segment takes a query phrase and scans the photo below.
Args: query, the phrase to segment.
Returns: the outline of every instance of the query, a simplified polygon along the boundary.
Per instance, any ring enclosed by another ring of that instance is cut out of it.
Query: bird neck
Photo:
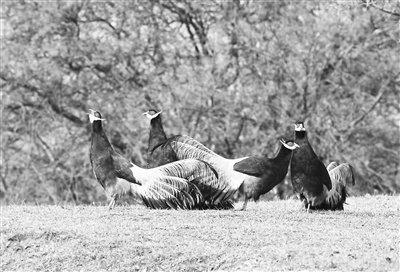
[[[300,142],[307,141],[307,132],[305,131],[295,131],[295,141],[296,143]]]
[[[161,116],[159,115],[151,120],[150,122],[151,128],[150,127],[149,144],[149,151],[151,152],[156,147],[160,144],[164,142],[167,138],[162,125]]]
[[[281,144],[278,151],[273,159],[276,160],[290,160],[291,155],[292,151]]]
[[[100,120],[95,120],[97,121],[93,121],[92,126],[92,132],[97,133],[99,133],[103,131],[102,125],[102,121]]]
[[[92,125],[92,148],[98,152],[100,152],[111,148],[112,150],[112,147],[102,127],[101,121],[94,121]]]

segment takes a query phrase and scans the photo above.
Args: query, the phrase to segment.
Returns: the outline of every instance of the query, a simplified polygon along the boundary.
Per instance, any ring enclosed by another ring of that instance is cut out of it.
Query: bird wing
[[[138,183],[135,179],[130,168],[132,167],[132,163],[126,159],[121,155],[114,151],[112,155],[111,155],[115,172],[116,176],[119,178],[127,180],[129,182],[134,183]]]
[[[217,155],[216,153],[206,147],[202,144],[196,140],[188,136],[184,135],[179,135],[177,136],[172,137],[165,143],[168,144],[174,144],[179,143],[184,145],[181,146],[190,146],[193,148],[201,151],[208,154]]]
[[[202,195],[204,200],[209,204],[219,204],[230,200],[237,188],[233,188],[226,178],[219,179],[218,173],[209,163],[194,159],[185,159],[160,167],[164,171],[166,175],[174,175],[186,179],[189,183],[194,185],[198,188]]]
[[[329,175],[327,170],[326,169],[324,164],[319,159],[315,161],[318,166],[318,170],[319,174],[318,176],[322,178],[323,183],[330,191],[332,188],[332,183]]]
[[[246,178],[252,178],[252,177],[242,173],[233,170],[233,164],[242,159],[230,160],[232,159],[226,159],[207,148],[197,141],[187,136],[179,136],[169,140],[169,146],[173,149],[176,154],[177,158],[181,160],[186,159],[196,159],[208,163],[210,167],[216,171],[218,175],[217,183],[211,185],[207,182],[207,190],[203,186],[202,190],[209,191],[213,201],[218,204],[220,201],[224,201],[232,197]]]
[[[135,193],[140,196],[144,204],[150,208],[161,209],[192,209],[199,203],[202,201],[202,196],[198,189],[186,179],[174,174],[165,172],[160,167],[149,169],[144,169],[136,166],[132,166],[131,169],[133,175],[135,179],[141,186],[135,187]],[[171,167],[171,163],[161,167]]]
[[[222,157],[204,147],[200,146],[192,145],[186,141],[180,141],[178,140],[176,141],[173,140],[169,142],[169,146],[172,148],[176,155],[178,159],[182,160],[183,159],[195,159],[207,162],[208,163],[214,167],[215,162],[220,158],[222,158]]]
[[[174,176],[179,177],[185,179],[190,183],[195,185],[201,192],[205,200],[209,200],[212,199],[224,189],[224,185],[219,182],[217,172],[213,169],[211,165],[203,161],[198,160],[194,159],[184,159],[158,168],[168,176]]]
[[[133,175],[138,182],[142,185],[138,193],[142,198],[144,203],[148,206],[154,208],[170,208],[191,209],[200,203],[204,202],[204,195],[209,198],[208,191],[201,191],[199,187],[203,188],[207,186],[211,188],[218,188],[218,177],[215,171],[207,163],[192,159],[187,159],[174,162],[158,167],[151,169],[143,169],[135,166],[131,168]]]
[[[142,185],[137,192],[141,197],[143,201],[148,207],[158,209],[164,209],[168,208],[175,209],[191,209],[198,203],[202,201],[202,196],[199,192],[198,189],[184,179],[176,177],[161,177],[163,178],[152,180],[151,182],[147,182]]]
[[[148,152],[150,153],[154,152],[154,150],[164,143],[167,139],[167,137],[162,126],[161,115],[157,116],[151,120],[150,125],[149,141],[148,146]]]
[[[245,174],[250,175],[257,177],[261,177],[265,171],[266,166],[264,162],[265,159],[261,157],[252,156],[235,163],[233,167],[234,170]]]

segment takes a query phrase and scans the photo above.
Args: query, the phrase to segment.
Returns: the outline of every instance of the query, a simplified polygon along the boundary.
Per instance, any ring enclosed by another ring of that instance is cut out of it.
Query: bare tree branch
[[[31,84],[25,82],[21,83],[16,79],[7,77],[3,74],[0,74],[0,78],[18,87],[24,88],[39,95],[41,97],[45,98],[48,102],[52,110],[56,113],[60,115],[74,123],[79,126],[81,126],[85,125],[85,122],[78,117],[76,116],[72,113],[68,111],[57,103],[52,95],[46,92],[42,92],[38,87]]]
[[[387,85],[389,84],[390,80],[391,79],[389,79],[385,81],[381,86],[378,94],[369,108],[360,116],[351,122],[350,121],[350,125],[347,127],[353,127],[359,123],[374,109],[381,99],[387,90],[388,90]]]
[[[361,0],[362,3],[367,7],[372,7],[381,11],[385,13],[399,17],[400,17],[400,13],[398,13],[394,11],[390,11],[383,8],[375,4],[376,3],[372,0]]]

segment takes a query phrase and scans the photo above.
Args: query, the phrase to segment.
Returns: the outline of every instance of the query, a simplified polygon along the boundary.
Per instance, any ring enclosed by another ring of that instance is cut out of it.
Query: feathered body
[[[267,155],[263,156],[253,156],[238,162],[234,164],[234,170],[246,174],[260,178],[258,180],[254,181],[245,180],[239,188],[239,194],[245,198],[245,200],[242,210],[246,208],[247,201],[252,198],[255,202],[259,200],[260,196],[268,192],[278,184],[283,181],[287,173],[292,151],[298,147],[298,145],[290,141],[287,142],[282,139],[278,151],[273,158],[269,158]]]
[[[307,139],[307,135],[305,131],[301,132],[295,132],[295,141],[300,147],[293,151],[290,167],[291,171],[291,178],[293,187],[296,192],[299,193],[301,199],[306,201],[306,205],[316,206],[323,202],[323,197],[324,185],[329,191],[332,187],[329,175],[323,163],[318,158]]]
[[[129,180],[133,180],[132,174],[128,172],[119,170],[128,168],[131,166],[130,162],[117,153],[112,147],[102,127],[101,115],[98,113],[92,113],[97,115],[98,120],[94,120],[92,124],[92,132],[90,152],[90,161],[95,176],[98,181],[105,190],[107,195],[111,197],[119,194],[116,192],[117,178],[120,175],[126,175],[125,179]],[[123,187],[129,191],[126,186],[122,186]]]
[[[346,198],[346,183],[343,184],[342,180],[337,178],[337,171],[342,168],[335,169],[339,166],[333,165],[329,166],[330,171],[328,174],[328,171],[315,153],[308,140],[306,131],[302,122],[297,122],[295,125],[295,141],[300,147],[293,151],[290,165],[292,185],[295,191],[299,194],[300,198],[304,203],[307,209],[321,209],[338,210],[343,209],[343,204]]]
[[[90,159],[94,174],[99,182],[105,190],[108,196],[111,200],[109,207],[113,207],[119,196],[131,192],[141,198],[144,204],[151,208],[192,209],[205,207],[208,203],[204,201],[202,193],[199,191],[198,186],[212,186],[217,180],[216,174],[213,170],[207,163],[196,160],[184,160],[151,169],[144,169],[133,164],[115,151],[111,145],[102,127],[102,121],[100,113],[92,111],[89,115],[92,125],[92,139],[90,151]]]
[[[170,146],[166,146],[163,148],[159,148],[167,139],[166,133],[163,128],[161,116],[161,111],[157,111],[153,109],[151,109],[144,114],[150,119],[150,129],[148,145],[147,156],[147,162],[149,168],[155,167],[179,160],[178,159]]]

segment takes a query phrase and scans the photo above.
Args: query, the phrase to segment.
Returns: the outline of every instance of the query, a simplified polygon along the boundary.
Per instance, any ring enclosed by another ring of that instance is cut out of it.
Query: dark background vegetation
[[[1,67],[0,82],[2,91],[1,154],[2,155],[0,192],[3,202],[59,203],[64,201],[88,203],[104,200],[104,193],[92,174],[89,161],[90,127],[86,113],[89,108],[100,110],[106,120],[105,127],[113,145],[135,163],[145,167],[149,123],[141,114],[149,108],[164,109],[163,120],[167,134],[187,134],[197,139],[220,154],[231,158],[254,154],[273,154],[278,146],[277,137],[292,135],[294,121],[304,119],[314,148],[326,164],[333,160],[352,162],[357,172],[357,184],[352,194],[379,193],[399,193],[399,120],[399,13],[399,1],[235,1],[76,1],[1,1]],[[291,186],[287,184],[280,187],[285,197],[291,194]]]

